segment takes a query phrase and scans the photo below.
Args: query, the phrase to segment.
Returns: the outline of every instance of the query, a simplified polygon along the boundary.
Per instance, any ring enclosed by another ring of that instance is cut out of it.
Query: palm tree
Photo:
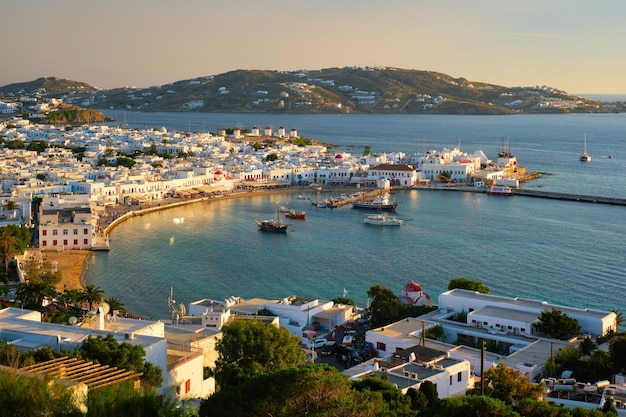
[[[12,217],[15,218],[16,216],[16,210],[19,206],[18,205],[15,201],[10,200],[6,202],[5,201],[4,207],[7,211],[8,210],[12,212]]]
[[[22,305],[41,307],[45,297],[55,297],[57,294],[54,288],[50,283],[43,281],[36,282],[24,283],[19,285],[16,290],[16,298],[21,301]]]
[[[82,300],[89,303],[90,310],[93,310],[93,305],[102,302],[104,299],[104,291],[99,287],[92,285],[88,285],[84,290]]]
[[[4,228],[0,228],[0,255],[4,262],[5,268],[5,272],[9,273],[8,272],[9,260],[18,254],[17,244],[17,240],[16,236],[12,233],[11,229],[7,227],[2,227]]]
[[[619,333],[619,329],[621,325],[624,321],[624,317],[623,313],[619,310],[615,309],[613,309],[610,311],[616,314],[615,323],[615,332],[618,333]]]
[[[108,304],[109,304],[111,312],[112,311],[116,310],[121,311],[126,311],[125,306],[123,302],[115,297],[111,296],[104,301]]]

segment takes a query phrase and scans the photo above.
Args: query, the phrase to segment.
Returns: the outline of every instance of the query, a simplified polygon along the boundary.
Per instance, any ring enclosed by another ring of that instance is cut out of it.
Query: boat
[[[392,211],[396,208],[398,203],[395,201],[390,201],[388,197],[383,195],[379,195],[373,198],[359,199],[352,202],[352,207],[360,209],[370,209],[379,210]]]
[[[285,217],[291,219],[305,220],[306,218],[306,212],[301,210],[297,210],[291,209],[289,212],[285,213]]]
[[[283,205],[279,206],[279,211],[283,213],[287,213],[294,210],[287,206],[281,206]]]
[[[296,200],[308,200],[311,198],[306,197],[301,194],[298,194],[296,198]]]
[[[494,195],[511,196],[513,195],[513,191],[511,187],[507,186],[492,186],[487,189],[487,194],[490,195]]]
[[[584,136],[584,151],[580,157],[580,161],[587,162],[591,161],[591,157],[587,152],[586,137],[586,133]]]
[[[286,232],[289,225],[281,221],[279,207],[277,204],[276,211],[274,219],[266,220],[261,220],[263,221],[256,220],[258,226],[261,231],[268,232],[282,233],[286,233]]]
[[[378,226],[400,226],[403,224],[403,220],[399,219],[394,216],[387,216],[383,214],[379,213],[380,214],[376,214],[368,215],[364,217],[363,222],[366,224]]]

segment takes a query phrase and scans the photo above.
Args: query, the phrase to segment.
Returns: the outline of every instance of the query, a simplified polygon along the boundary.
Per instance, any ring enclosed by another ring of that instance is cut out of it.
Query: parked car
[[[319,338],[310,341],[306,344],[307,349],[315,349],[323,347],[328,341],[326,338]]]
[[[336,353],[337,358],[343,363],[348,366],[359,363],[363,362],[363,356],[359,352],[359,351],[354,348],[350,346],[341,345],[337,346]]]
[[[342,344],[346,346],[352,346],[352,345],[354,341],[354,336],[350,334],[348,334],[343,337]]]
[[[329,356],[332,355],[335,351],[337,347],[337,342],[335,341],[329,341],[322,347],[321,354],[325,356]]]

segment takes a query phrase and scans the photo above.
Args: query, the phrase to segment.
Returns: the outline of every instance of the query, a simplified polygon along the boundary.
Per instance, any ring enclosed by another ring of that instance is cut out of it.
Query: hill
[[[601,103],[574,96],[552,87],[508,87],[456,78],[437,72],[378,67],[346,67],[308,71],[237,70],[218,75],[200,77],[147,88],[126,87],[107,90],[99,90],[86,84],[54,78],[43,78],[30,82],[0,87],[0,95],[37,92],[49,97],[63,95],[64,102],[85,107],[102,109],[109,108],[151,112],[158,111],[172,112],[189,111],[201,112],[308,113],[363,113],[418,114],[422,113],[463,114],[561,113],[566,112],[617,112],[625,110],[620,106],[605,106]]]

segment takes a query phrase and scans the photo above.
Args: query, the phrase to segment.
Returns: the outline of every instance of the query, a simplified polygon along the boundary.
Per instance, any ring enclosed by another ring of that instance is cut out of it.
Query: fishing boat
[[[394,200],[395,201],[390,201],[386,195],[379,195],[373,198],[358,199],[352,202],[352,207],[360,209],[368,209],[379,210],[392,211],[396,208],[398,203]]]
[[[507,196],[511,196],[513,195],[513,191],[511,187],[505,186],[492,186],[487,189],[487,194],[490,195]]]
[[[279,207],[277,204],[276,211],[274,219],[266,220],[261,220],[263,221],[255,220],[260,230],[266,232],[285,233],[289,225],[281,221]]]
[[[363,222],[366,224],[378,226],[400,226],[403,224],[403,220],[399,219],[394,216],[387,216],[380,213],[378,214],[369,215],[364,217]]]
[[[580,157],[580,161],[587,162],[591,161],[591,157],[587,152],[586,133],[584,136],[584,150],[581,156]]]
[[[297,210],[291,209],[289,212],[285,213],[285,217],[291,219],[305,220],[306,218],[306,212],[301,210]]]

